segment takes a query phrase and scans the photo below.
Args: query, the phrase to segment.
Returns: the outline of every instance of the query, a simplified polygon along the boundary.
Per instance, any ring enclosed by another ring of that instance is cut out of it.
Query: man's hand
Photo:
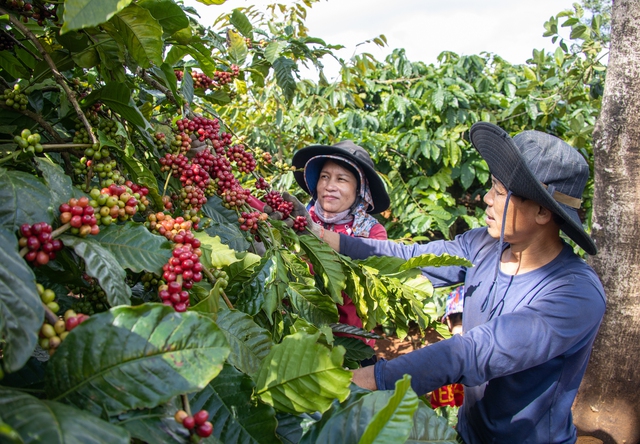
[[[369,366],[353,370],[352,371],[353,375],[352,382],[362,388],[370,390],[377,390],[377,385],[375,379],[374,369],[374,365]]]

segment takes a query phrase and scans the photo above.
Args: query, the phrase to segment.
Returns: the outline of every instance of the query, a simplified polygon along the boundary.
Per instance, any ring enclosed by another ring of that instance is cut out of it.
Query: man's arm
[[[412,387],[417,394],[421,395],[444,385],[457,382],[470,386],[476,386],[490,380],[538,366],[570,350],[587,346],[593,339],[604,313],[605,304],[598,290],[585,279],[568,277],[567,284],[554,290],[549,294],[516,311],[499,316],[468,331],[463,335],[455,335],[449,339],[443,340],[388,361],[381,360],[376,363],[374,373],[377,388],[383,390],[392,389],[396,381],[408,374],[412,376]]]
[[[352,382],[362,388],[370,390],[377,390],[377,385],[375,379],[374,366],[369,366],[353,370],[352,371],[353,375]]]

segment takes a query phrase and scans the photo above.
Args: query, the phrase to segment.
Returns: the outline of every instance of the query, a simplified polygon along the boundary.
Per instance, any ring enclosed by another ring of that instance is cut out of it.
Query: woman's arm
[[[370,230],[369,234],[369,238],[379,240],[387,240],[388,236],[386,230],[382,224],[378,223],[377,222]]]

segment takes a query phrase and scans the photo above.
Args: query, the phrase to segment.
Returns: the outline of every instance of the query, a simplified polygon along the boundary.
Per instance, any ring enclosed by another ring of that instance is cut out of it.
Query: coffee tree
[[[282,158],[289,158],[293,151],[313,143],[331,143],[336,140],[353,139],[370,152],[387,183],[391,200],[390,210],[381,218],[391,238],[411,238],[416,241],[452,237],[460,232],[484,224],[481,196],[489,178],[488,168],[468,141],[468,131],[472,124],[480,120],[495,122],[511,133],[534,129],[553,133],[578,149],[592,163],[591,135],[600,107],[606,69],[609,14],[587,10],[576,3],[572,10],[560,12],[539,28],[557,46],[551,54],[533,48],[529,61],[521,65],[513,65],[496,54],[482,53],[477,55],[461,56],[451,52],[441,53],[436,64],[410,61],[402,49],[395,49],[383,62],[366,53],[342,61],[343,67],[338,78],[330,83],[321,76],[318,82],[307,80],[299,82],[292,106],[284,105],[274,90],[266,90],[254,101],[242,102],[223,109],[223,115],[233,116],[237,131],[255,144],[283,152]],[[591,182],[585,194],[585,224],[590,220]],[[570,30],[568,38],[563,38],[563,29]]]
[[[297,63],[314,64],[333,47],[307,35],[302,21],[310,0],[289,8],[279,6],[268,21],[250,8],[220,18],[217,31],[200,26],[194,11],[173,0],[44,2],[39,0],[0,0],[1,45],[0,156],[0,259],[0,437],[9,442],[331,442],[356,441],[399,442],[406,439],[455,441],[455,433],[411,390],[408,378],[398,383],[394,392],[367,392],[350,385],[350,368],[374,353],[357,338],[333,335],[340,332],[368,338],[377,324],[394,323],[402,336],[411,320],[426,328],[436,313],[431,284],[420,276],[420,266],[461,263],[460,258],[423,256],[407,262],[387,257],[355,262],[336,254],[307,231],[304,222],[291,216],[291,208],[281,195],[292,171],[270,146],[249,142],[235,133],[236,119],[221,115],[223,108],[269,91],[283,103],[294,103]],[[341,303],[343,290],[352,297],[365,324],[362,330],[339,324],[336,303]]]

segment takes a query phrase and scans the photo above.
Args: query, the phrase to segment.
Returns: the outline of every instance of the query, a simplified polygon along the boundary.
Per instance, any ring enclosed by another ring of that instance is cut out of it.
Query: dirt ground
[[[414,350],[443,339],[435,330],[431,329],[426,331],[424,335],[420,334],[420,329],[416,326],[412,326],[409,331],[408,336],[401,341],[395,334],[389,335],[385,334],[382,327],[376,327],[375,332],[383,338],[377,339],[374,348],[377,356],[389,359],[408,353]]]

